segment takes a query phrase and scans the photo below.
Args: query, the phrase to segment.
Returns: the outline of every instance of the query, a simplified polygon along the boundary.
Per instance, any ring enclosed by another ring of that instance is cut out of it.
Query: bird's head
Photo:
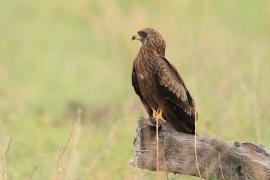
[[[139,30],[136,34],[132,36],[132,42],[133,40],[137,40],[141,41],[142,45],[142,48],[147,48],[149,52],[150,51],[154,51],[156,52],[160,55],[164,56],[165,54],[166,43],[162,36],[159,32],[152,28],[144,28],[146,29]]]

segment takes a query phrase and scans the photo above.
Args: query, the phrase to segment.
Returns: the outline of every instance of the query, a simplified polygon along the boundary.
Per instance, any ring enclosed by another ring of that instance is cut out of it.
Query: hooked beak
[[[143,41],[142,40],[142,39],[140,35],[138,34],[132,36],[132,41],[135,40]]]

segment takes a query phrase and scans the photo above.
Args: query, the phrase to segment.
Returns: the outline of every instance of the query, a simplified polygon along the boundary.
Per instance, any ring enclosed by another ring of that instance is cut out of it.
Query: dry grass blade
[[[8,142],[7,147],[4,153],[4,156],[2,162],[2,178],[3,180],[7,180],[8,179],[7,170],[7,165],[8,153],[10,149],[12,141],[13,141],[13,137],[10,137]]]
[[[41,165],[44,159],[44,156],[43,156],[34,167],[27,179],[30,180],[31,180],[38,169]]]
[[[59,146],[58,151],[56,157],[56,167],[57,165],[56,178],[58,180],[62,178],[60,178],[62,173],[63,173],[63,171],[61,167],[60,162],[62,159],[67,150],[68,146],[70,143],[75,130],[74,125],[75,127],[76,120],[74,123],[73,121],[71,132],[70,130],[70,134],[67,141],[66,142],[62,151],[60,151],[60,147]],[[81,110],[79,110],[81,109],[77,110],[77,118],[79,113],[79,117],[81,114]]]
[[[220,153],[218,151],[218,156],[219,164],[220,172],[221,170],[222,179],[225,180],[224,174],[222,168],[221,164]]]
[[[159,142],[158,127],[159,129],[158,120],[156,123],[156,179],[158,180],[159,178]]]
[[[81,109],[78,109],[77,112],[77,116],[74,125],[73,142],[71,148],[71,153],[65,178],[66,180],[71,179],[75,179],[75,171],[76,165],[78,161],[77,145],[78,145],[80,134],[80,129],[81,113]]]
[[[66,143],[63,149],[60,153],[58,157],[58,162],[62,159],[68,147],[68,145],[69,145],[73,135],[74,129],[74,124],[73,122],[72,127],[70,134]]]
[[[168,169],[165,156],[165,150],[167,137],[165,137],[163,147],[163,159],[165,166],[165,174],[166,180],[170,180],[169,179]]]
[[[57,168],[56,179],[59,180],[63,171],[61,167],[60,162],[62,159],[67,149],[69,142],[70,144],[71,139],[74,129],[74,124],[72,124],[72,129],[70,133],[70,135],[62,151],[60,151],[60,145],[56,156],[56,164]]]
[[[13,140],[13,137],[10,137],[9,140],[6,151],[5,152],[5,157],[7,160],[9,149],[10,151],[10,147]]]

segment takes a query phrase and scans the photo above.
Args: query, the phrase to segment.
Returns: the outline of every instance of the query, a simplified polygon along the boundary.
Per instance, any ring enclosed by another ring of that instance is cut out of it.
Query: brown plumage
[[[165,52],[166,44],[160,33],[151,28],[145,28],[132,37],[132,40],[136,39],[141,41],[142,45],[133,63],[132,84],[136,93],[140,98],[151,120],[154,113],[160,109],[163,113],[163,117],[168,123],[172,124],[175,129],[179,131],[191,134],[195,134],[195,125],[194,125],[196,116],[195,103],[186,87],[185,83],[175,68],[165,57]]]

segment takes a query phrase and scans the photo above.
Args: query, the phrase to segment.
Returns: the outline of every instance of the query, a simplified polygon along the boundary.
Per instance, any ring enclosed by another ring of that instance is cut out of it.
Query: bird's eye
[[[143,31],[138,31],[138,33],[142,38],[146,38],[147,37],[147,33]]]

